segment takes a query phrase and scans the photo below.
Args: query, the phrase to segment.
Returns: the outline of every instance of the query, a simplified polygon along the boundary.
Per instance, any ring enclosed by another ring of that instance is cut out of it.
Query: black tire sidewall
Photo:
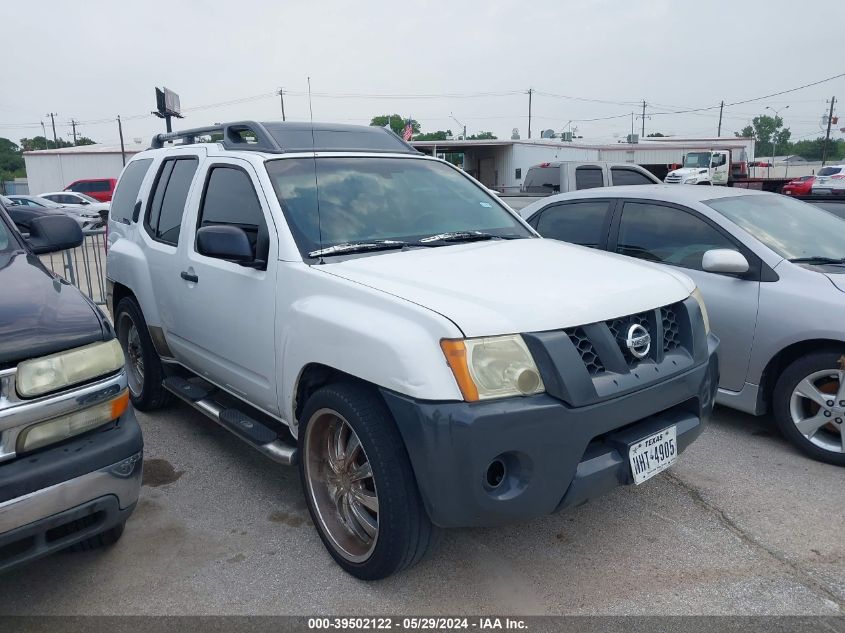
[[[115,310],[115,332],[126,355],[126,345],[125,336],[122,332],[121,320],[124,314],[129,317],[138,331],[144,365],[144,375],[140,395],[136,396],[130,389],[130,397],[133,405],[137,410],[148,411],[161,407],[167,401],[167,395],[161,383],[163,376],[160,359],[155,349],[140,307],[133,297],[124,297],[119,302]]]
[[[378,394],[366,386],[349,383],[337,383],[319,389],[310,397],[303,410],[298,434],[300,455],[299,468],[303,490],[310,514],[321,539],[334,560],[347,572],[363,580],[379,580],[416,562],[417,542],[422,534],[427,540],[432,528],[422,503],[403,441],[387,408]],[[372,469],[379,501],[379,534],[374,550],[366,561],[358,563],[347,560],[338,552],[322,526],[312,502],[306,479],[305,462],[307,458],[305,447],[306,425],[315,412],[323,408],[331,409],[342,415],[359,437]]]
[[[799,358],[791,363],[781,374],[776,383],[772,401],[775,420],[781,432],[787,440],[807,455],[816,460],[840,466],[845,466],[845,453],[834,453],[818,447],[801,434],[792,420],[790,409],[790,401],[792,393],[800,381],[815,372],[839,367],[839,360],[845,353],[845,349],[813,352]]]

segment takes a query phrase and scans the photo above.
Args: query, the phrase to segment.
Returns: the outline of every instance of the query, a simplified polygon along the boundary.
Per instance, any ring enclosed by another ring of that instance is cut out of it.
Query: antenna
[[[316,146],[313,121],[313,113],[311,95],[311,85],[310,76],[307,77],[308,89],[308,96],[310,123],[312,142],[312,159],[314,167],[314,173],[316,201],[317,221],[319,249],[317,250],[322,250],[323,246],[322,238],[320,214],[320,202],[316,158]],[[324,264],[323,256],[321,255],[319,261],[320,264]]]

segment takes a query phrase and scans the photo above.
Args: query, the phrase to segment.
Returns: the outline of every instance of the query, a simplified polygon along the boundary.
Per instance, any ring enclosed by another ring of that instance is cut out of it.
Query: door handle
[[[186,271],[182,271],[180,274],[181,278],[187,281],[195,283],[198,283],[198,276],[196,275],[191,274]]]

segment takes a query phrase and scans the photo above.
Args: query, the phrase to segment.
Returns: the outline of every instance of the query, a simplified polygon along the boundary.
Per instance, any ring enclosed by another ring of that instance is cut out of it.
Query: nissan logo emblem
[[[651,338],[649,333],[642,325],[634,324],[628,330],[625,343],[628,349],[633,356],[638,359],[646,358],[650,350]]]

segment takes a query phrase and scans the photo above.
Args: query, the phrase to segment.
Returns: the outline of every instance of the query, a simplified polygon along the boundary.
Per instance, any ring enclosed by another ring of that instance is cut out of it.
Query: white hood
[[[676,176],[680,176],[684,178],[695,175],[696,176],[709,173],[706,168],[679,168],[668,173],[667,175]]]
[[[827,273],[826,276],[830,279],[834,286],[843,292],[845,292],[845,274],[833,274]]]
[[[521,239],[509,241],[491,241],[386,253],[320,265],[317,269],[388,293],[428,308],[450,319],[469,337],[558,329],[591,323],[640,312],[683,300],[692,292],[695,284],[685,275],[645,262],[548,239]]]

